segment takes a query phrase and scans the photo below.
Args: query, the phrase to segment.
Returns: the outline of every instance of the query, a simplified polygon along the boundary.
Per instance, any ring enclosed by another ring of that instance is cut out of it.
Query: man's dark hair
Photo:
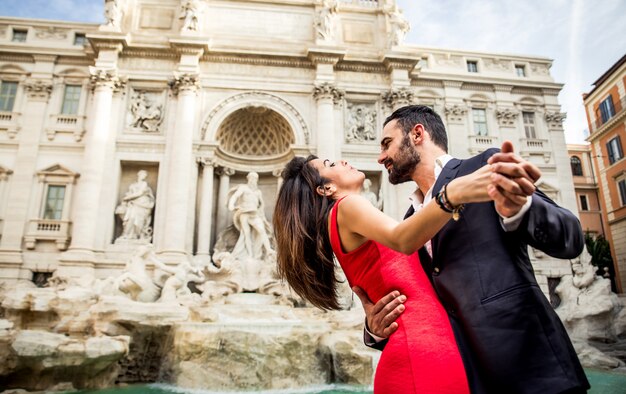
[[[429,107],[420,105],[408,105],[398,109],[385,119],[383,127],[393,120],[397,120],[405,135],[408,135],[415,125],[419,123],[423,125],[425,130],[429,133],[434,144],[441,148],[448,153],[448,141],[445,127],[439,115]]]

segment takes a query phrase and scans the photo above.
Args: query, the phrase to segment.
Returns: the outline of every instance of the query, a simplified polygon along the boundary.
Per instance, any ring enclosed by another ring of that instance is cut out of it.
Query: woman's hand
[[[491,201],[491,198],[488,193],[488,186],[492,184],[492,176],[493,172],[490,165],[488,164],[470,174],[452,180],[448,185],[446,191],[448,197],[448,201],[454,206],[467,203]]]

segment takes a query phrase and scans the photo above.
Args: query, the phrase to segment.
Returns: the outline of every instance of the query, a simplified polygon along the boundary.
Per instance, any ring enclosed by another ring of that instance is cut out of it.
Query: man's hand
[[[505,141],[502,146],[501,152],[493,155],[488,161],[492,166],[493,173],[492,178],[493,184],[488,187],[488,194],[494,201],[496,210],[502,217],[511,217],[518,213],[527,201],[528,197],[534,193],[535,189],[534,183],[541,177],[541,172],[538,167],[516,155],[511,142]]]
[[[361,301],[366,314],[367,327],[370,333],[382,338],[387,338],[397,330],[398,324],[395,320],[400,316],[405,309],[403,304],[406,300],[406,296],[402,295],[398,291],[394,291],[381,298],[375,305],[361,288],[355,286],[352,289]]]

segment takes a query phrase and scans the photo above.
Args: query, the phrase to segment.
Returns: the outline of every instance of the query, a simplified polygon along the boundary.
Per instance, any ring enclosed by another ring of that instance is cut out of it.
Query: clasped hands
[[[492,171],[491,178],[492,183],[488,187],[488,196],[493,199],[496,211],[504,218],[515,216],[527,202],[529,197],[535,192],[535,183],[541,177],[541,172],[538,167],[515,154],[511,141],[505,141],[502,145],[500,152],[495,154],[489,158],[488,162],[491,166]],[[397,319],[405,309],[403,304],[406,300],[406,296],[397,291],[393,291],[382,298],[374,305],[365,292],[359,287],[354,287],[353,290],[360,299],[366,314],[368,331],[378,337],[387,338],[397,330],[398,326]]]

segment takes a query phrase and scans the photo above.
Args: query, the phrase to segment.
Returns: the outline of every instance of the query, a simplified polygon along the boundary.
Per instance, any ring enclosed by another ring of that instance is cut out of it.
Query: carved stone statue
[[[363,188],[361,192],[361,195],[365,197],[367,200],[371,202],[373,206],[379,209],[382,209],[382,195],[376,196],[376,194],[370,190],[372,184],[370,179],[366,178],[363,183]]]
[[[123,12],[121,8],[121,0],[106,0],[104,8],[104,14],[106,21],[105,25],[110,27],[119,28],[121,23],[121,20],[123,16]]]
[[[141,170],[137,173],[137,181],[131,184],[128,190],[124,196],[120,205],[116,208],[115,212],[122,219],[123,227],[122,235],[117,240],[138,240],[150,242],[152,235],[151,219],[153,210],[155,203],[155,198],[152,190],[146,181],[147,175],[147,171]]]
[[[315,28],[317,37],[325,41],[334,41],[334,33],[337,10],[337,2],[334,0],[323,0],[320,8],[317,12],[315,18]]]
[[[175,267],[169,267],[155,259],[155,267],[166,273],[171,275],[164,282],[158,302],[176,302],[179,297],[190,295],[191,292],[187,285],[190,282],[202,283],[206,280],[199,267],[192,266],[192,264],[187,261],[182,261]]]
[[[611,284],[609,280],[596,275],[596,267],[591,264],[591,258],[585,249],[578,259],[573,261],[572,267],[573,275],[565,275],[555,290],[561,299],[561,303],[556,310],[572,337],[585,340],[594,339],[605,341],[616,341],[616,334],[614,324],[614,320],[621,307],[617,296],[611,292]]]
[[[181,7],[181,11],[179,17],[183,22],[182,31],[197,31],[199,26],[198,25],[199,20],[200,4],[198,0],[183,0]]]
[[[269,235],[271,231],[269,223],[266,218],[264,212],[264,205],[262,194],[257,185],[258,179],[258,174],[254,172],[250,172],[247,176],[248,183],[237,186],[229,191],[228,209],[234,212],[233,219],[234,225],[240,233],[238,240],[232,253],[237,258],[247,257],[255,259],[263,260],[264,257],[273,252],[270,244]]]
[[[410,29],[410,25],[400,10],[397,5],[390,9],[387,14],[389,30],[388,31],[388,41],[390,47],[401,45],[406,35]]]
[[[134,94],[130,108],[131,113],[133,118],[130,127],[137,128],[147,132],[159,132],[159,127],[162,121],[162,106],[150,102],[146,96],[145,92],[138,91]]]
[[[364,105],[353,105],[349,107],[349,115],[346,133],[346,142],[356,142],[371,141],[376,139],[376,112],[375,108],[370,108]]]
[[[114,290],[118,290],[125,294],[134,301],[147,302],[153,302],[157,300],[159,296],[161,288],[156,284],[151,275],[147,274],[146,263],[149,261],[156,265],[161,264],[156,258],[151,244],[140,245],[132,255],[121,275],[114,280]]]

